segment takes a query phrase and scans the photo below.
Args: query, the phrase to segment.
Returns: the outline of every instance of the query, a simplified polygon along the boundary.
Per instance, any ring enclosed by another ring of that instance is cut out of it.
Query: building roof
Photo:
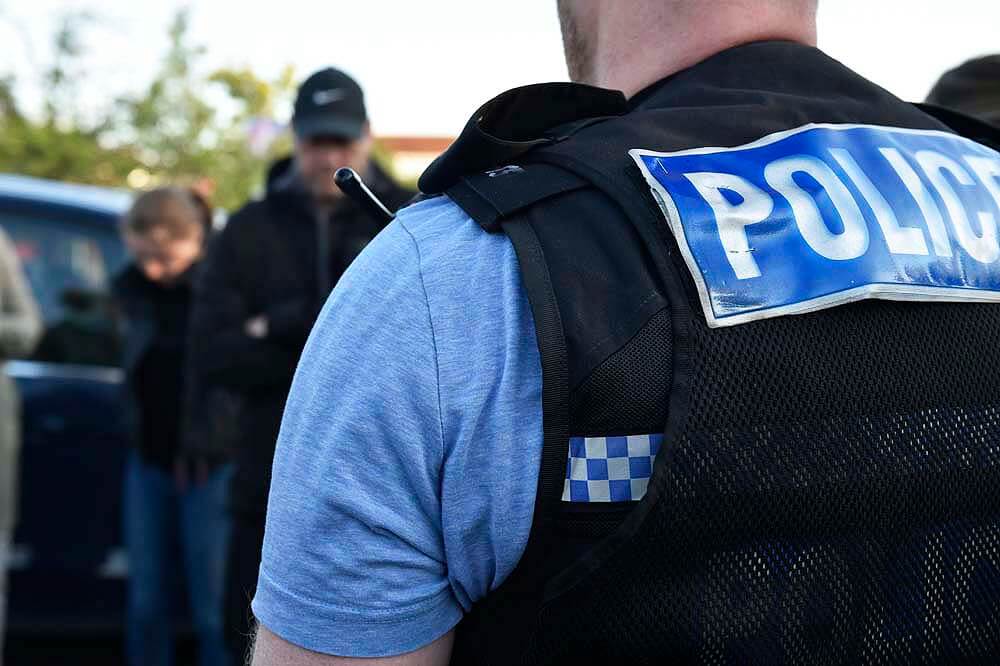
[[[376,139],[385,149],[393,153],[428,153],[439,154],[445,151],[454,141],[454,137],[426,137],[404,136],[380,136]]]

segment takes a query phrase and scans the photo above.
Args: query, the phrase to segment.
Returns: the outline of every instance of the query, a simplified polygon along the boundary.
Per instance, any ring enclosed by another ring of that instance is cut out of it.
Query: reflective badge
[[[1000,154],[974,142],[945,132],[858,125],[808,125],[735,148],[704,148],[670,153],[630,150],[658,201],[696,283],[708,324],[718,328],[770,317],[808,312],[869,298],[927,301],[1000,301],[1000,249],[997,226],[1000,215]]]
[[[616,437],[575,437],[570,440],[566,477],[562,501],[571,502],[597,503],[638,501],[645,495],[655,459],[663,443],[663,436],[654,434]]]

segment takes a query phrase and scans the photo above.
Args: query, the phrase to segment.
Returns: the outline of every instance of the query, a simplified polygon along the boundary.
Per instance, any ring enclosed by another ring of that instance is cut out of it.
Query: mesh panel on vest
[[[710,332],[700,321],[692,324],[693,367],[688,418],[674,440],[666,442],[643,507],[650,510],[624,547],[610,553],[585,582],[552,599],[543,610],[528,662],[559,663],[570,658],[611,659],[611,663],[665,663],[668,658],[704,663],[904,663],[997,654],[1000,647],[1000,365],[992,347],[1000,321],[999,306],[867,302],[818,313]]]
[[[667,420],[667,408],[672,372],[672,344],[670,311],[665,309],[652,317],[629,343],[615,353],[593,371],[570,396],[570,421],[573,435],[597,435],[655,433],[662,432]]]

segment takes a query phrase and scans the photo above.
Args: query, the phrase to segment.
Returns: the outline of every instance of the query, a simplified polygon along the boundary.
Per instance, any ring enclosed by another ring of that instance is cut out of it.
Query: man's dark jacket
[[[197,286],[191,325],[191,358],[200,376],[210,385],[225,386],[241,395],[234,431],[236,469],[231,492],[233,512],[249,517],[261,517],[265,514],[274,448],[286,399],[297,363],[309,332],[334,283],[365,246],[383,228],[351,200],[340,200],[328,220],[321,220],[308,193],[296,177],[291,159],[278,161],[269,171],[266,197],[249,203],[231,217],[223,231],[214,239]],[[393,211],[412,197],[373,164],[365,176],[369,188]],[[266,338],[252,338],[246,332],[246,321],[263,314],[269,322]]]

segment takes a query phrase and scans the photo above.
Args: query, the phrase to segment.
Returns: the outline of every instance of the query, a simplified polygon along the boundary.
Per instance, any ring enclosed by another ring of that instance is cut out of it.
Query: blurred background
[[[122,474],[128,444],[120,397],[123,380],[115,321],[107,297],[112,281],[129,261],[116,224],[138,192],[170,184],[192,188],[210,202],[216,228],[248,200],[263,195],[267,167],[293,149],[289,123],[298,84],[313,71],[332,65],[353,75],[364,89],[374,138],[373,160],[400,183],[413,188],[420,173],[447,146],[479,104],[511,86],[567,78],[554,2],[547,0],[393,2],[389,0],[249,3],[225,0],[140,2],[131,0],[0,0],[0,227],[10,237],[46,329],[31,356],[1,366],[21,390],[23,425],[18,522],[10,551],[5,664],[123,663],[124,589],[130,572],[120,527]],[[970,58],[1000,50],[1000,4],[975,0],[828,0],[820,4],[820,47],[903,98],[921,101],[942,73]],[[180,664],[194,661],[192,633],[185,617],[183,584],[174,589]]]

